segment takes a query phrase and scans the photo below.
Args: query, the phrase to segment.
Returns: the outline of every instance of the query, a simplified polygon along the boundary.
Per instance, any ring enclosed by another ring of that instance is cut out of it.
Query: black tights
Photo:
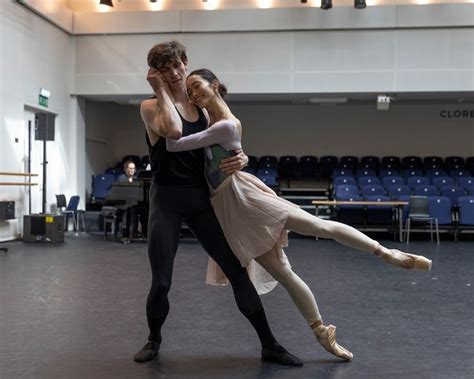
[[[147,318],[150,331],[149,340],[161,342],[161,328],[169,312],[168,293],[171,287],[173,266],[175,256],[177,249],[182,219],[186,222],[209,255],[213,258],[223,271],[231,283],[237,305],[242,314],[249,320],[256,330],[263,347],[276,346],[276,341],[269,327],[261,301],[255,289],[248,276],[246,269],[242,267],[228,245],[210,203],[208,190],[203,188],[190,188],[161,186],[153,184],[150,190],[150,209],[148,227],[148,252],[152,273],[152,284],[147,300]]]

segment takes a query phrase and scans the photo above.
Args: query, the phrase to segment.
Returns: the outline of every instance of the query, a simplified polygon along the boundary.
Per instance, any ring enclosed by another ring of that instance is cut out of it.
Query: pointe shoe
[[[321,325],[313,329],[313,330],[319,343],[323,346],[325,350],[334,355],[347,361],[352,361],[353,357],[352,353],[340,345],[336,341],[336,326],[332,325],[327,326]]]
[[[396,249],[387,250],[391,253],[385,253],[379,248],[375,253],[375,255],[380,256],[384,260],[389,263],[398,267],[404,268],[409,270],[418,271],[430,271],[432,266],[432,261],[423,256],[406,253]]]

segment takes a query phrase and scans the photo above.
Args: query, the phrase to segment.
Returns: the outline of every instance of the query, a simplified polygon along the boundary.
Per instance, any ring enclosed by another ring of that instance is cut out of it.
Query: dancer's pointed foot
[[[290,353],[281,345],[278,344],[274,346],[262,348],[262,360],[264,361],[276,363],[283,365],[301,367],[299,366],[303,366],[303,362],[298,358]]]
[[[333,325],[326,326],[320,325],[313,330],[319,342],[324,348],[325,350],[334,355],[347,361],[352,361],[353,357],[352,353],[337,343],[336,338],[336,327]]]
[[[387,249],[380,245],[379,246],[374,253],[376,256],[380,256],[384,260],[392,265],[415,271],[430,271],[432,266],[432,261],[423,256],[405,253],[399,250],[395,249]]]

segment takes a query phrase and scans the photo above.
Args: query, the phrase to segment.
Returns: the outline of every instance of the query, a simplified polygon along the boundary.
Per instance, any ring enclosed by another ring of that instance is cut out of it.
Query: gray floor
[[[211,287],[203,284],[207,258],[201,247],[193,239],[183,240],[176,259],[173,288],[170,294],[172,309],[164,329],[164,338],[159,361],[146,364],[133,363],[132,356],[145,342],[147,331],[144,308],[150,278],[145,245],[123,245],[85,234],[78,236],[70,235],[61,245],[10,243],[0,245],[11,248],[7,254],[0,253],[0,378],[159,378],[372,378],[474,378],[474,243],[443,241],[440,246],[420,241],[410,244],[409,251],[423,254],[433,259],[433,271],[429,273],[408,272],[388,265],[369,255],[345,248],[330,241],[314,241],[310,239],[292,239],[287,252],[294,268],[314,291],[325,320],[338,326],[338,341],[355,354],[353,363],[341,362],[325,352],[317,343],[281,286],[262,298],[273,330],[280,342],[306,362],[303,368],[288,368],[260,362],[258,341],[254,332],[236,309],[230,287]],[[399,247],[395,242],[387,241],[388,246]]]

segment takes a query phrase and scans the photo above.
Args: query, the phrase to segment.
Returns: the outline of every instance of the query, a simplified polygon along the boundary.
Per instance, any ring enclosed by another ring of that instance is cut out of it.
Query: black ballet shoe
[[[152,341],[148,341],[139,352],[136,353],[133,358],[135,362],[144,363],[142,362],[147,362],[153,360],[157,357],[159,350],[160,345],[158,342]]]
[[[262,349],[262,361],[277,363],[283,365],[299,367],[303,366],[303,362],[298,358],[290,353],[280,345],[272,347],[268,348],[268,347]]]

